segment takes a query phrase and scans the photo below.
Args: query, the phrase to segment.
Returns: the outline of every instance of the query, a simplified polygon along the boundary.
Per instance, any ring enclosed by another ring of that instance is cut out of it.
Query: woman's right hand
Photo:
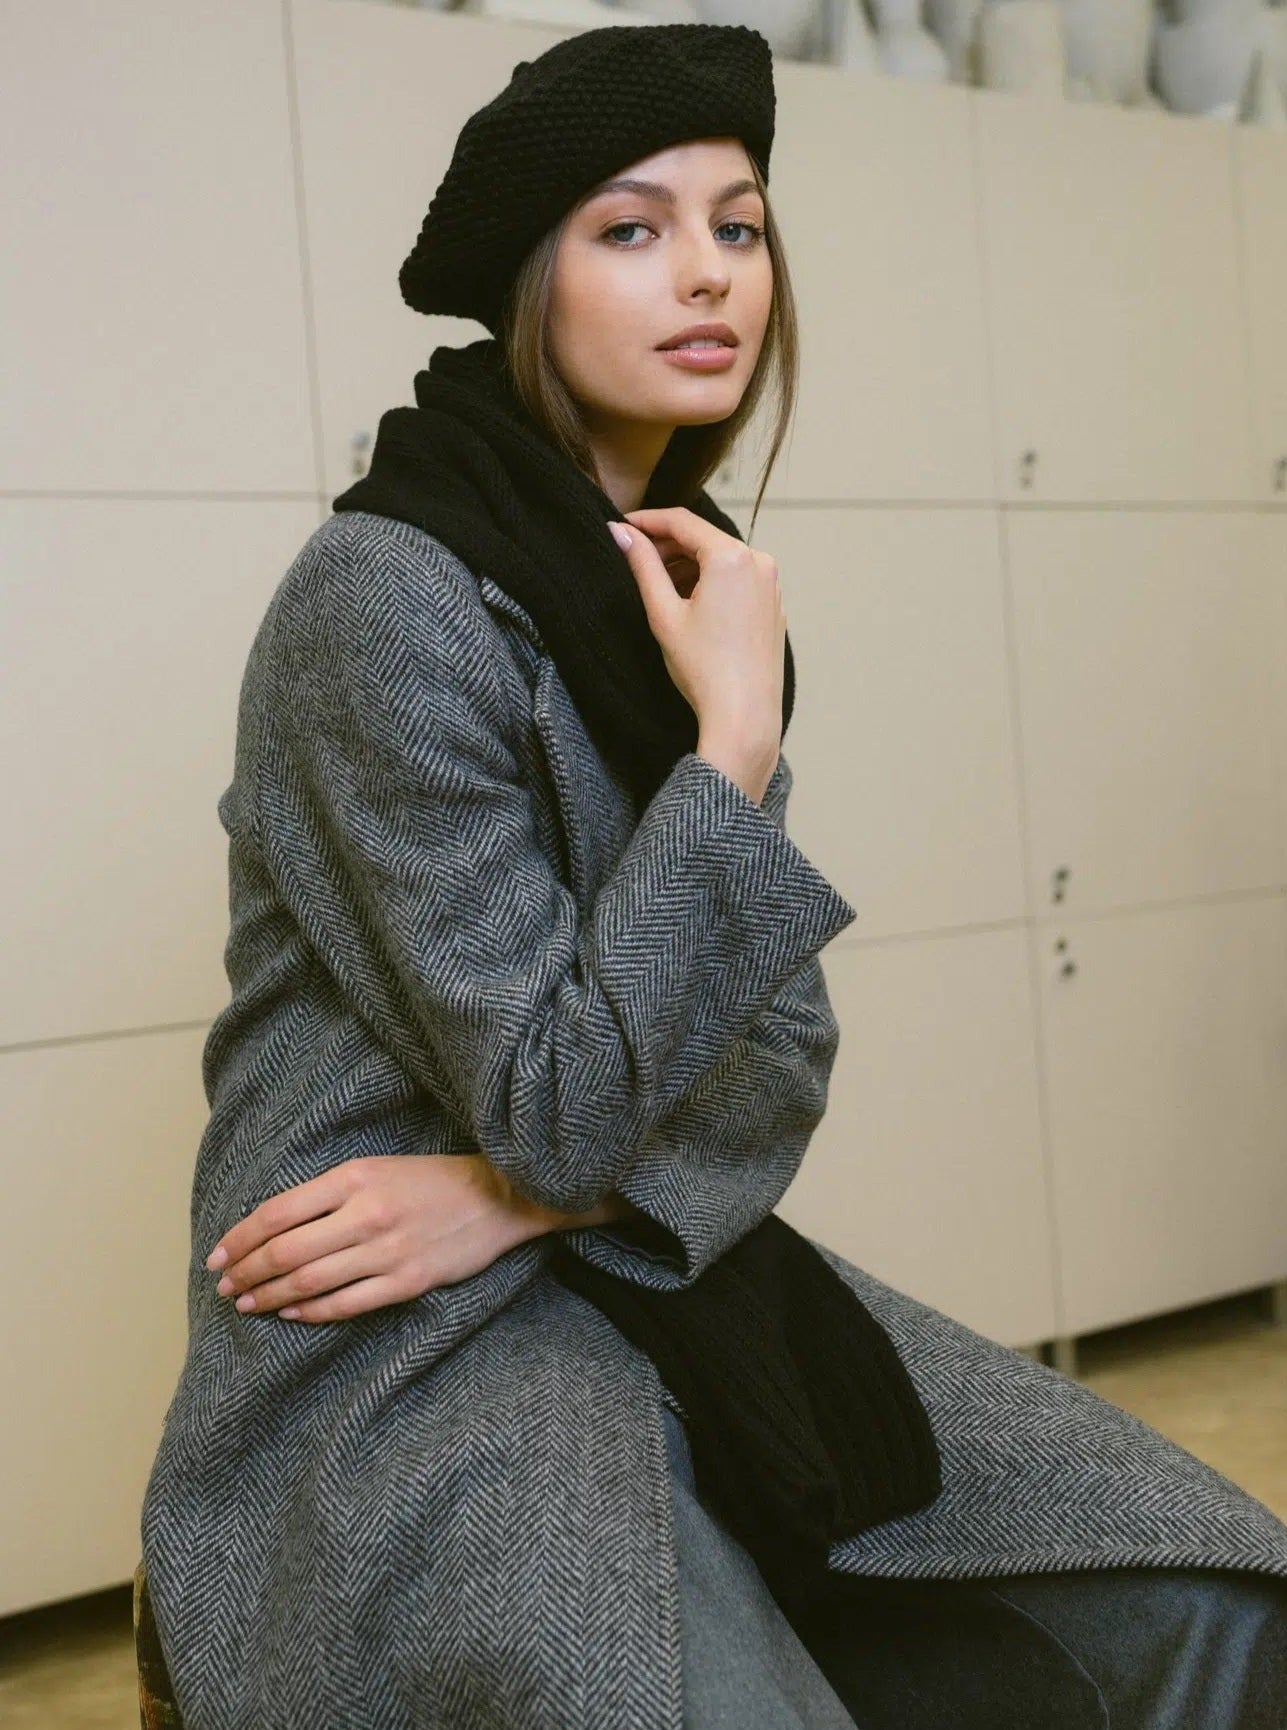
[[[781,737],[786,622],[775,560],[682,506],[627,511],[624,521],[633,532],[630,546],[622,548],[640,589],[652,633],[660,645],[670,677],[695,712],[703,736],[742,741],[749,756],[776,755]],[[682,594],[678,585],[681,571],[689,574]]]

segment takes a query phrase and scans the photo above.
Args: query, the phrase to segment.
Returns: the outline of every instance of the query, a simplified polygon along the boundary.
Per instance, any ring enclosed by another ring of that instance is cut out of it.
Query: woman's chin
[[[669,392],[664,417],[673,420],[676,425],[705,424],[726,418],[737,410],[745,386],[726,377],[692,375],[679,381],[679,387]]]

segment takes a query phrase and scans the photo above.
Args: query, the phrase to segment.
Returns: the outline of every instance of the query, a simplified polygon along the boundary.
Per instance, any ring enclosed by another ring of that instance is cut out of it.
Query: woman
[[[816,1246],[887,1331],[930,1417],[943,1467],[941,1494],[836,1544],[830,1570],[849,1592],[801,1633],[698,1490],[681,1408],[646,1353],[552,1272],[554,1247],[644,1289],[679,1289],[715,1266],[775,1207],[821,1118],[838,1037],[817,954],[857,914],[785,832],[791,770],[779,747],[794,683],[776,570],[700,490],[777,369],[780,443],[794,393],[794,321],[782,247],[765,191],[774,106],[768,44],[743,27],[685,25],[591,30],[519,65],[505,91],[469,121],[400,280],[409,305],[479,318],[496,337],[433,355],[410,407],[383,416],[370,471],[303,547],[270,604],[246,665],[233,781],[218,806],[230,839],[232,1000],[211,1028],[202,1066],[211,1111],[193,1183],[188,1353],[143,1503],[144,1558],[159,1632],[186,1730],[374,1725],[459,1730],[700,1730],[709,1725],[1043,1725],[1270,1730],[1287,1710],[1287,1528],[1249,1495],[1076,1383],[978,1335]],[[712,354],[667,348],[695,324],[733,344]]]

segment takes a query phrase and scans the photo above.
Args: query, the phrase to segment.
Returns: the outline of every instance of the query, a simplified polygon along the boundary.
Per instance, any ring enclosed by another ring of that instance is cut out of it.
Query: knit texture
[[[600,180],[659,149],[694,138],[740,137],[767,182],[775,119],[772,52],[764,35],[748,26],[681,23],[593,28],[555,43],[534,60],[518,62],[505,89],[464,122],[448,169],[429,206],[416,243],[399,271],[403,299],[418,312],[472,317],[495,333],[502,321],[505,297],[530,247]]]
[[[827,1568],[831,1545],[931,1502],[942,1488],[938,1452],[926,1412],[886,1332],[807,1239],[772,1212],[688,1287],[658,1292],[586,1263],[559,1242],[551,1257],[552,1272],[593,1302],[655,1362],[663,1383],[682,1402],[698,1491],[755,1561],[775,1599],[806,1642],[827,1604],[850,1601],[850,1581]]]
[[[439,346],[414,381],[416,405],[390,408],[380,418],[368,473],[332,501],[335,512],[368,511],[417,525],[449,547],[474,572],[485,573],[520,604],[534,621],[599,748],[630,789],[640,815],[680,755],[697,747],[698,718],[669,675],[628,560],[605,526],[621,516],[613,500],[548,438],[510,387],[500,340],[482,339],[463,347]],[[676,496],[671,446],[653,472],[644,502],[648,507],[680,503],[729,535],[742,539],[734,521],[703,490],[690,500]],[[782,732],[785,737],[794,705],[795,663],[788,634],[784,650]]]

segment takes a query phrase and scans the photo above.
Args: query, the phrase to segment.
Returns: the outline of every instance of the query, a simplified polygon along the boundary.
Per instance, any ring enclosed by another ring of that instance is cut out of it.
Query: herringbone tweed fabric
[[[640,821],[591,744],[527,614],[420,529],[365,513],[334,515],[306,542],[268,606],[242,680],[234,776],[218,807],[229,837],[231,1001],[212,1025],[202,1060],[210,1116],[195,1159],[188,1294],[189,1345],[142,1505],[142,1543],[159,1635],[187,1730],[681,1730],[679,1622],[667,1458],[656,1369],[593,1307],[551,1277],[545,1238],[511,1251],[478,1276],[348,1321],[309,1325],[238,1313],[203,1264],[216,1238],[267,1197],[358,1154],[483,1150],[522,1190],[577,1211],[618,1187],[657,1223],[648,1242],[624,1228],[565,1234],[592,1261],[658,1287],[688,1281],[781,1199],[822,1114],[839,1036],[817,955],[857,915],[786,834],[791,771],[783,756],[761,807],[696,754],[683,755]],[[835,1565],[872,1575],[952,1577],[1141,1564],[1233,1566],[1287,1576],[1287,1526],[1223,1478],[1084,1388],[894,1290],[818,1244],[892,1336],[929,1410],[944,1458],[944,1492],[931,1507],[837,1547]]]

